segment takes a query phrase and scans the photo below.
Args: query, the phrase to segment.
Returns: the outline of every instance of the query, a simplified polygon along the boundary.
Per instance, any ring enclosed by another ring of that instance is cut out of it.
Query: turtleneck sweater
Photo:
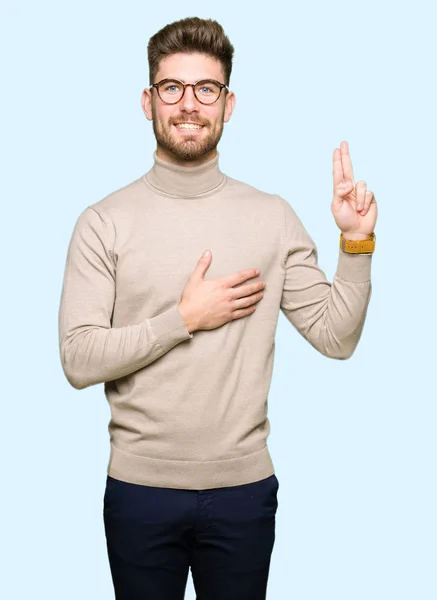
[[[270,194],[223,174],[219,167],[219,155],[199,166],[180,166],[161,159],[154,151],[152,168],[139,178],[85,208],[77,218],[68,248],[59,311],[59,341],[61,364],[68,382],[79,390],[102,382],[111,413],[109,425],[110,442],[109,475],[122,481],[151,486],[200,490],[256,482],[275,473],[267,442],[270,431],[267,409],[275,349],[275,335],[280,310],[301,335],[318,351],[329,358],[346,359],[354,352],[362,331],[371,292],[371,255],[350,255],[339,249],[337,269],[331,284],[318,264],[316,246],[290,204],[278,194]],[[260,268],[260,276],[249,281],[265,280],[266,287],[254,313],[211,330],[188,331],[178,308],[184,286],[205,249],[212,250],[212,260],[204,279],[221,278],[249,268]],[[287,393],[291,398],[294,392],[291,380]]]

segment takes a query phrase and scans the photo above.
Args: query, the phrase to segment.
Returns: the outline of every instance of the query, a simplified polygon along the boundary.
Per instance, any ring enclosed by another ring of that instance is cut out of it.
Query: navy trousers
[[[277,494],[279,483],[276,475],[250,484],[204,490],[188,490],[153,487],[127,483],[107,476],[103,505],[103,514],[108,555],[116,600],[183,600],[190,567],[197,600],[265,600],[270,561],[275,539],[275,517],[278,505]]]

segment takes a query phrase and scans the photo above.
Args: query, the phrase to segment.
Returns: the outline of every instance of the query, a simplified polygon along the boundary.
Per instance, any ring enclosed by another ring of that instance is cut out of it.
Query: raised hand
[[[366,181],[359,181],[355,185],[348,143],[344,140],[340,145],[340,149],[335,148],[333,158],[333,169],[334,191],[331,209],[336,223],[346,239],[364,239],[374,231],[377,217],[377,205],[373,192],[367,189]]]

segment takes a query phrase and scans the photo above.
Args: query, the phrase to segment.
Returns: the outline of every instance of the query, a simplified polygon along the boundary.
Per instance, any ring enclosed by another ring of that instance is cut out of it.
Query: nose
[[[180,102],[180,108],[188,112],[192,112],[194,110],[198,110],[198,102],[194,95],[194,91],[192,86],[187,86],[184,93],[183,97]]]

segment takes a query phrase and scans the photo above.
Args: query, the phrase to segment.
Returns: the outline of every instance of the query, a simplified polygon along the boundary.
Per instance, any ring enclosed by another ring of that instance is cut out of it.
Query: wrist
[[[190,334],[197,330],[197,326],[193,319],[186,310],[184,305],[183,305],[181,301],[178,305],[178,309],[186,328]]]
[[[368,239],[371,235],[371,234],[358,233],[346,232],[341,232],[344,239],[353,241],[358,240],[364,240]]]

